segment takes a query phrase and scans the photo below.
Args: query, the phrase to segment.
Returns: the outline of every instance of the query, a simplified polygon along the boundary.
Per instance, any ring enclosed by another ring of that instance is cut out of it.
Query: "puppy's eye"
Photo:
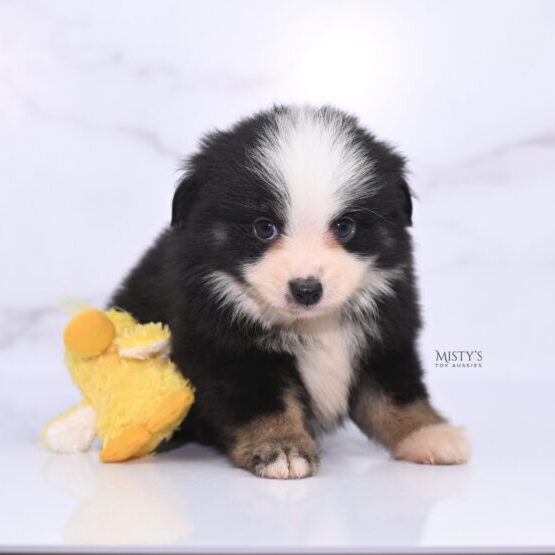
[[[351,218],[347,217],[343,217],[338,220],[334,222],[332,226],[332,230],[336,237],[338,239],[342,242],[346,242],[352,238],[355,233],[356,229],[356,224]]]
[[[271,241],[277,237],[278,233],[278,229],[276,225],[270,220],[265,218],[259,218],[254,222],[253,226],[254,234],[261,240],[266,242]]]

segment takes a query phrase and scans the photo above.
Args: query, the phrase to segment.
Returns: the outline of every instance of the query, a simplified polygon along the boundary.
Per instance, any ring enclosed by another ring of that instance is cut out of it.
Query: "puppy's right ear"
[[[191,176],[185,176],[178,185],[175,191],[172,204],[172,209],[171,226],[174,227],[178,225],[186,219],[198,195],[199,186],[197,181]]]

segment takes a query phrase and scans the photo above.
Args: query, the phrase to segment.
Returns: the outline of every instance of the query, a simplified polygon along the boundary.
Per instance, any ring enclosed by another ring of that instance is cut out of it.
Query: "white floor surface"
[[[265,551],[304,552],[316,551],[355,552],[461,551],[500,548],[541,551],[555,545],[555,470],[555,425],[552,408],[552,383],[514,381],[509,383],[461,381],[456,385],[440,380],[432,386],[435,394],[465,423],[475,449],[471,464],[457,467],[432,467],[392,461],[381,448],[369,442],[351,425],[323,439],[321,469],[316,477],[295,481],[262,480],[232,466],[213,449],[192,445],[161,455],[127,463],[107,465],[97,461],[98,449],[79,455],[58,455],[40,450],[38,437],[52,407],[67,405],[66,390],[56,392],[45,379],[31,385],[23,378],[13,377],[1,394],[2,417],[1,444],[5,446],[0,462],[2,501],[0,508],[1,549],[26,548],[31,550],[103,548],[195,552]]]

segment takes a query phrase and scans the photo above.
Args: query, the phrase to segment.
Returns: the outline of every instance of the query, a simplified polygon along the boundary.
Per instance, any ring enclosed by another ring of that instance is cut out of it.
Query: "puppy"
[[[182,437],[218,446],[237,465],[265,478],[301,478],[315,474],[319,460],[316,437],[350,417],[367,436],[378,441],[396,458],[419,463],[446,464],[464,463],[469,457],[469,443],[460,429],[451,426],[430,404],[415,343],[421,323],[414,277],[410,232],[412,207],[403,158],[360,126],[356,118],[330,107],[318,108],[282,106],[255,115],[224,131],[213,132],[202,139],[198,152],[190,158],[173,200],[171,224],[132,270],[110,302],[130,312],[142,322],[163,321],[172,328],[172,359],[196,387],[196,401],[180,432]]]

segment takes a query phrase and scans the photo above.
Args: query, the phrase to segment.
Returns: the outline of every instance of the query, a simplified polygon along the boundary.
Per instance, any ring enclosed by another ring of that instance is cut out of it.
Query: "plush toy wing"
[[[126,328],[119,334],[115,341],[118,350],[119,356],[124,358],[145,359],[155,357],[168,358],[170,354],[170,332],[168,327],[158,323],[149,323]]]

